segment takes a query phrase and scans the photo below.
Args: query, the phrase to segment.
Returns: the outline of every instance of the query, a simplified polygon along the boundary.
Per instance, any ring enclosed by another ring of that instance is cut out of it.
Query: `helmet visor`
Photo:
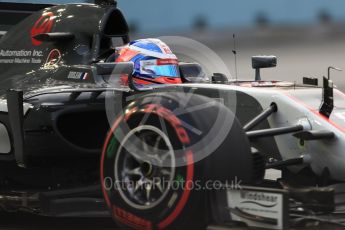
[[[140,74],[148,75],[154,77],[162,76],[171,77],[180,77],[179,67],[178,64],[177,60],[171,59],[173,60],[167,59],[169,60],[161,59],[163,60],[157,59],[155,60],[148,60],[140,61]]]

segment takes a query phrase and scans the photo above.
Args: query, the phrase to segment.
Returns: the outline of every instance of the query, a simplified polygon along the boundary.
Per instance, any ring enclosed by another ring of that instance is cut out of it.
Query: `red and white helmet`
[[[133,78],[136,84],[146,85],[151,84],[177,84],[182,83],[179,70],[178,60],[167,45],[159,39],[154,39],[150,38],[148,39],[144,39],[136,40],[123,47],[119,48],[119,55],[116,60],[116,62],[134,62],[134,67]],[[122,76],[122,82],[127,85],[127,78]]]

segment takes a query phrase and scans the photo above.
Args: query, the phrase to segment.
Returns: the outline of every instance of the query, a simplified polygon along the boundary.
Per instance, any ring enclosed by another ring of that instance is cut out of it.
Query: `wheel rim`
[[[132,130],[126,135],[121,143],[116,155],[115,164],[115,175],[116,185],[122,199],[129,205],[134,208],[143,210],[152,208],[158,205],[167,195],[170,189],[175,173],[175,157],[172,145],[167,135],[159,129],[153,126],[147,125],[143,125]]]

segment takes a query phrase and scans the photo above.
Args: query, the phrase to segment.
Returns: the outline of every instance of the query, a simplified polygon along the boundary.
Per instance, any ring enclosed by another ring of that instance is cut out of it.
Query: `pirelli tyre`
[[[104,144],[101,160],[101,174],[102,188],[105,200],[111,211],[114,220],[125,229],[206,229],[210,216],[207,212],[207,195],[209,190],[220,189],[220,184],[231,183],[236,180],[245,183],[251,183],[253,179],[253,162],[248,140],[234,114],[224,106],[212,99],[198,95],[191,95],[187,96],[183,93],[157,93],[147,95],[136,100],[126,107],[123,115],[117,118],[108,134]],[[209,135],[215,130],[223,136]]]

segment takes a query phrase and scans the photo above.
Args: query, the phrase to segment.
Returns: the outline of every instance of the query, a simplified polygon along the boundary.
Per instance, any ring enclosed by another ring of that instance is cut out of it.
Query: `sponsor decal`
[[[152,223],[149,221],[135,215],[122,209],[115,206],[113,206],[113,212],[114,218],[123,223],[135,229],[140,230],[151,230],[152,228]]]
[[[1,49],[0,52],[0,64],[41,64],[42,60],[43,52],[39,50],[23,50],[25,49],[19,50],[5,50]]]
[[[32,28],[30,32],[31,32],[32,45],[36,46],[40,46],[42,43],[42,42],[35,39],[34,38],[36,35],[44,33],[50,33],[52,30],[53,26],[55,22],[55,17],[53,13],[51,12],[45,12],[36,22],[34,26]]]
[[[260,188],[261,187],[247,187],[243,186],[240,190],[235,190],[229,189],[227,193],[228,204],[228,208],[231,216],[233,220],[243,222],[252,227],[268,229],[283,229],[287,228],[288,222],[286,216],[288,212],[288,195],[284,190]]]
[[[278,197],[276,195],[272,195],[267,193],[255,192],[250,192],[242,191],[241,193],[241,197],[244,201],[240,202],[243,203],[249,203],[264,207],[273,207],[277,205],[277,201]],[[265,202],[267,203],[262,203]]]
[[[89,74],[87,73],[83,73],[83,75],[81,77],[82,80],[89,80]]]
[[[177,65],[179,64],[177,59],[157,59],[156,62],[157,65]]]
[[[54,49],[52,50],[51,50],[47,58],[45,65],[46,68],[49,67],[56,65],[60,62],[62,57],[61,53],[58,49]]]
[[[89,74],[84,72],[77,72],[71,71],[68,76],[67,78],[69,79],[82,80],[89,80]]]

